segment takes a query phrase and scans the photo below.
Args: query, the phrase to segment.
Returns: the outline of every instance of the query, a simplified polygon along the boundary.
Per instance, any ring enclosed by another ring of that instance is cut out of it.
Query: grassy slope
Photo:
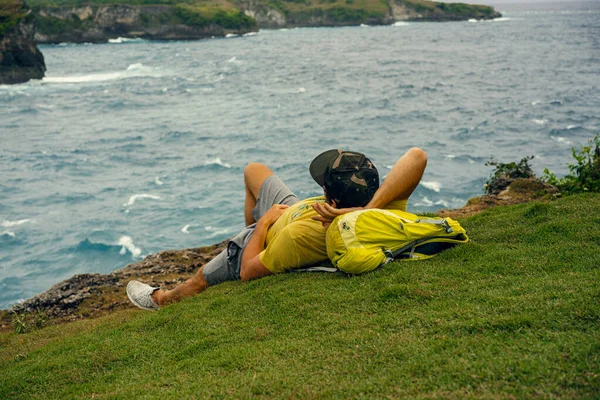
[[[595,398],[600,391],[600,273],[598,258],[600,247],[600,195],[583,195],[562,199],[549,204],[536,203],[496,208],[462,221],[474,243],[448,251],[433,260],[395,264],[357,278],[323,274],[283,274],[245,284],[234,282],[212,288],[200,295],[154,313],[139,311],[120,312],[105,318],[52,327],[24,335],[0,334],[0,398],[138,398],[247,397],[346,398],[350,397],[475,398]]]

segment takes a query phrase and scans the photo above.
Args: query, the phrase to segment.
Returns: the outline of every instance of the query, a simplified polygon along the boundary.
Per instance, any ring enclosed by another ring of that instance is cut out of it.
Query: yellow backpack
[[[417,260],[429,258],[446,249],[469,241],[465,231],[458,222],[448,218],[437,218],[422,217],[400,210],[369,209],[356,211],[336,217],[327,231],[326,241],[328,256],[335,267],[344,272],[351,274],[359,274],[370,271],[393,260]]]

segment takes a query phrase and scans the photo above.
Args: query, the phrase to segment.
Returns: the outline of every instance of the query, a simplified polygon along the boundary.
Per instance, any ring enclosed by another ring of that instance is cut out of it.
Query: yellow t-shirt
[[[303,200],[288,208],[268,230],[266,241],[266,248],[260,254],[260,261],[268,270],[274,273],[279,273],[298,268],[311,265],[328,259],[326,248],[326,230],[319,221],[314,221],[311,217],[318,215],[310,205],[318,201],[325,202],[324,195]],[[386,208],[393,209],[406,210],[408,200],[392,201]]]

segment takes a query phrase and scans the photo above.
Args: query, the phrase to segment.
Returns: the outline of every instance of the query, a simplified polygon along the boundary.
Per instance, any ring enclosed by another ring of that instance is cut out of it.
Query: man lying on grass
[[[300,201],[266,165],[251,162],[244,170],[244,178],[246,195],[244,210],[246,228],[230,240],[226,249],[197,271],[195,276],[171,290],[164,290],[136,281],[129,281],[127,288],[128,297],[138,307],[149,310],[196,294],[211,286],[227,281],[238,280],[246,281],[309,266],[327,260],[327,254],[325,241],[327,228],[335,216],[361,208],[382,208],[406,210],[408,199],[419,183],[427,163],[426,153],[417,148],[411,148],[399,159],[380,187],[378,172],[373,163],[361,153],[333,150],[326,151],[315,158],[309,168],[312,178],[324,189],[324,196],[314,197]]]

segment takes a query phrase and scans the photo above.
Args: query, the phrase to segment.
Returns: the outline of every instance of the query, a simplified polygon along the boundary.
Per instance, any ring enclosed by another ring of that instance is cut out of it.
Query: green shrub
[[[559,178],[547,169],[545,169],[543,179],[548,183],[556,186],[565,194],[570,194],[586,192],[600,192],[600,139],[597,134],[593,139],[590,140],[586,146],[581,145],[579,151],[574,147],[572,149],[572,155],[576,162],[568,165],[570,173],[563,178]]]
[[[177,5],[174,9],[173,13],[176,19],[185,25],[199,27],[204,27],[210,25],[217,25],[222,27],[225,29],[238,30],[255,28],[257,25],[256,21],[252,18],[246,15],[241,11],[232,11],[218,10],[212,15],[208,12],[204,13],[200,10],[196,10],[190,6],[182,5]]]
[[[535,175],[528,162],[534,158],[534,156],[528,156],[523,158],[517,163],[513,162],[507,163],[502,163],[492,159],[484,164],[487,166],[494,166],[495,168],[489,178],[485,183],[484,188],[487,194],[496,194],[503,190],[514,180],[520,178],[535,178]]]

